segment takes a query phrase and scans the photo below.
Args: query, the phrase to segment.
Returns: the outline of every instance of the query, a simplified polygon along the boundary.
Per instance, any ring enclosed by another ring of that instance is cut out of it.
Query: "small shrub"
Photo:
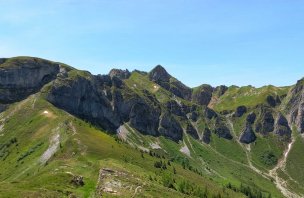
[[[261,156],[260,158],[262,162],[266,165],[271,166],[277,164],[278,160],[278,159],[272,151],[265,151]]]

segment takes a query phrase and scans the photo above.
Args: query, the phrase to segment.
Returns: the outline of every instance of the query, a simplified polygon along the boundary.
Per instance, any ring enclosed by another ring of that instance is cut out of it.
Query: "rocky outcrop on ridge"
[[[179,97],[187,100],[191,99],[191,95],[192,93],[191,89],[176,79],[171,76],[161,65],[157,65],[149,74],[149,79],[154,82],[161,86],[165,89],[169,91],[175,95]]]
[[[192,101],[200,105],[204,105],[207,106],[211,100],[214,89],[214,88],[209,85],[202,85],[198,87],[197,87],[195,91],[193,91],[192,97]]]
[[[292,132],[290,127],[289,126],[287,119],[280,113],[279,114],[277,118],[276,117],[275,124],[274,133],[282,137],[281,138],[281,139],[284,138],[290,139],[291,138],[291,134]]]
[[[295,125],[300,133],[304,133],[304,79],[302,79],[297,82],[297,83],[291,90],[288,94],[289,98],[289,99],[286,106],[286,110],[285,110],[288,114],[289,120],[291,124],[295,124]]]
[[[283,140],[291,138],[291,130],[290,126],[295,125],[302,134],[304,130],[304,80],[300,80],[290,91],[287,96],[268,95],[263,103],[255,107],[238,106],[235,112],[224,110],[220,113],[208,106],[213,98],[219,98],[229,89],[225,86],[213,87],[209,85],[202,85],[196,89],[191,89],[170,75],[162,66],[158,65],[150,73],[140,72],[145,77],[170,92],[165,101],[160,101],[153,92],[145,89],[137,90],[133,87],[129,87],[128,81],[131,74],[128,70],[112,69],[108,75],[93,75],[88,72],[76,70],[68,66],[37,58],[21,57],[10,59],[0,59],[0,113],[10,104],[23,99],[45,87],[44,92],[46,99],[55,106],[92,123],[114,134],[120,126],[127,123],[133,128],[145,135],[159,136],[161,135],[176,141],[182,140],[184,132],[196,139],[200,139],[207,144],[211,141],[211,131],[218,136],[229,140],[233,138],[224,115],[233,113],[233,119],[238,119],[243,116],[247,115],[243,130],[241,132],[240,141],[247,144],[255,141],[257,133],[268,135],[271,131]],[[201,122],[209,126],[204,129],[200,138],[197,130],[194,126]],[[248,110],[253,111],[248,114]]]
[[[0,59],[0,103],[7,104],[15,102],[24,99],[30,95],[39,91],[43,86],[56,78],[59,71],[59,64],[37,58],[29,58],[17,57],[19,58],[7,59]]]
[[[240,142],[242,143],[249,144],[255,141],[256,140],[256,136],[253,130],[252,125],[248,122],[247,122],[240,137]]]

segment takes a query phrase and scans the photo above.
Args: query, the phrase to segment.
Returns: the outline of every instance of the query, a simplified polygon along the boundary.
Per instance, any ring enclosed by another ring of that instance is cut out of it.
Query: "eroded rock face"
[[[284,137],[288,139],[289,139],[291,138],[291,134],[292,132],[289,126],[287,119],[280,113],[279,114],[275,122],[275,124],[274,133],[282,137]]]
[[[237,108],[234,114],[235,117],[242,117],[244,113],[245,114],[247,111],[247,110],[246,106],[241,106],[237,107]]]
[[[255,141],[256,140],[256,136],[250,123],[247,122],[240,137],[240,142],[247,144],[249,144]]]
[[[209,144],[211,140],[211,132],[209,128],[207,127],[205,127],[203,134],[202,141],[207,144]]]
[[[199,137],[197,131],[192,125],[191,123],[187,123],[186,132],[186,133],[190,135],[195,139],[199,139]]]
[[[219,97],[225,94],[225,93],[228,89],[228,87],[224,85],[219,85],[221,86],[217,86],[214,90],[213,96],[214,94],[214,96]]]
[[[208,119],[217,118],[218,116],[215,111],[207,107],[206,109],[205,107],[204,113],[205,115]]]
[[[161,109],[155,96],[147,91],[143,90],[142,96],[137,95],[136,93],[126,87],[123,82],[115,76],[111,77],[107,75],[101,75],[97,76],[89,75],[89,77],[83,77],[79,76],[73,79],[68,78],[55,80],[54,83],[47,96],[47,100],[56,106],[81,118],[89,121],[113,133],[124,123],[128,122],[130,126],[137,130],[143,134],[155,136],[162,135],[175,141],[181,140],[183,132],[181,126],[170,113],[166,112],[161,116],[162,112],[167,110]]]
[[[116,130],[122,123],[118,112],[113,109],[111,102],[107,97],[112,97],[105,94],[103,90],[99,90],[96,85],[96,81],[93,79],[88,79],[81,77],[73,79],[57,79],[49,92],[47,96],[47,100],[56,106],[62,109],[83,119],[88,120],[93,123],[98,125],[107,130],[112,131]]]
[[[211,100],[213,91],[214,91],[214,88],[209,85],[202,85],[196,89],[199,89],[195,91],[194,91],[192,95],[192,101],[198,104],[207,106]]]
[[[175,118],[167,113],[166,113],[161,117],[159,131],[160,135],[162,135],[171,139],[174,141],[177,141],[182,139],[183,134],[183,130],[179,123],[175,120]]]
[[[218,118],[216,119],[215,130],[215,134],[216,134],[220,137],[230,140],[233,138],[228,127],[227,127],[225,123],[222,119]]]
[[[258,119],[256,125],[256,132],[258,132],[264,135],[266,135],[274,130],[274,118],[272,114],[271,110],[264,106],[262,106],[261,108],[260,106],[260,111]]]
[[[115,77],[114,76],[120,79],[128,79],[130,77],[131,73],[126,69],[126,70],[117,69],[113,69],[109,72],[109,76],[111,77]]]
[[[286,106],[287,106],[287,110],[290,123],[296,125],[297,129],[300,133],[304,133],[304,79],[302,79],[297,82],[296,86],[292,88],[292,90],[287,94],[291,97],[290,98]]]
[[[140,131],[141,133],[156,136],[158,135],[158,129],[159,121],[160,111],[157,109],[152,108],[143,102],[142,103],[138,103],[134,104],[131,110],[130,115],[130,125]]]
[[[179,97],[184,99],[189,100],[191,99],[192,92],[191,89],[179,81],[175,79],[176,80],[171,80],[170,84],[170,88],[169,91],[173,93],[175,95]]]
[[[39,91],[45,84],[55,79],[59,71],[59,64],[52,63],[52,62],[36,58],[15,58],[11,59],[2,59],[0,62],[1,63],[0,68],[0,102],[6,104],[14,102],[19,101],[34,93]]]
[[[253,112],[252,112],[249,114],[248,115],[246,119],[247,122],[251,124],[255,124],[254,123],[256,119],[256,114]]]
[[[275,96],[268,95],[270,96],[267,96],[266,100],[268,104],[272,107],[275,107],[281,103],[280,98],[277,96],[273,97]]]
[[[189,118],[190,119],[194,122],[196,122],[198,120],[198,116],[199,116],[197,112],[194,111],[190,113]]]
[[[175,100],[171,100],[167,102],[166,101],[166,106],[169,112],[174,114],[178,116],[185,116],[185,114],[182,110],[181,104],[180,106]]]

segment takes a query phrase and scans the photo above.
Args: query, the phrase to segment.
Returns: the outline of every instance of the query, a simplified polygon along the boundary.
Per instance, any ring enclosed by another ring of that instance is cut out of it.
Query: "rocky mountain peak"
[[[109,75],[111,78],[115,76],[116,77],[120,79],[127,79],[129,78],[131,74],[128,69],[124,70],[118,69],[112,69],[109,73]]]
[[[169,82],[169,81],[171,77],[171,75],[167,72],[163,66],[159,65],[158,64],[155,68],[150,71],[149,76],[150,80],[157,82],[161,81],[164,82]]]

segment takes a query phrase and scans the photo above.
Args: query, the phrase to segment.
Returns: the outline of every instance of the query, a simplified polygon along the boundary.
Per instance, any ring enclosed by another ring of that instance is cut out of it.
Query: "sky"
[[[194,87],[201,84],[222,85],[252,85],[258,87],[270,84],[278,86],[291,85],[304,76],[304,0],[172,0],[0,0],[0,57],[31,56],[44,58],[65,63],[82,70],[87,70],[94,74],[106,74],[113,68],[149,71],[159,64],[165,67],[167,71],[190,87]]]

